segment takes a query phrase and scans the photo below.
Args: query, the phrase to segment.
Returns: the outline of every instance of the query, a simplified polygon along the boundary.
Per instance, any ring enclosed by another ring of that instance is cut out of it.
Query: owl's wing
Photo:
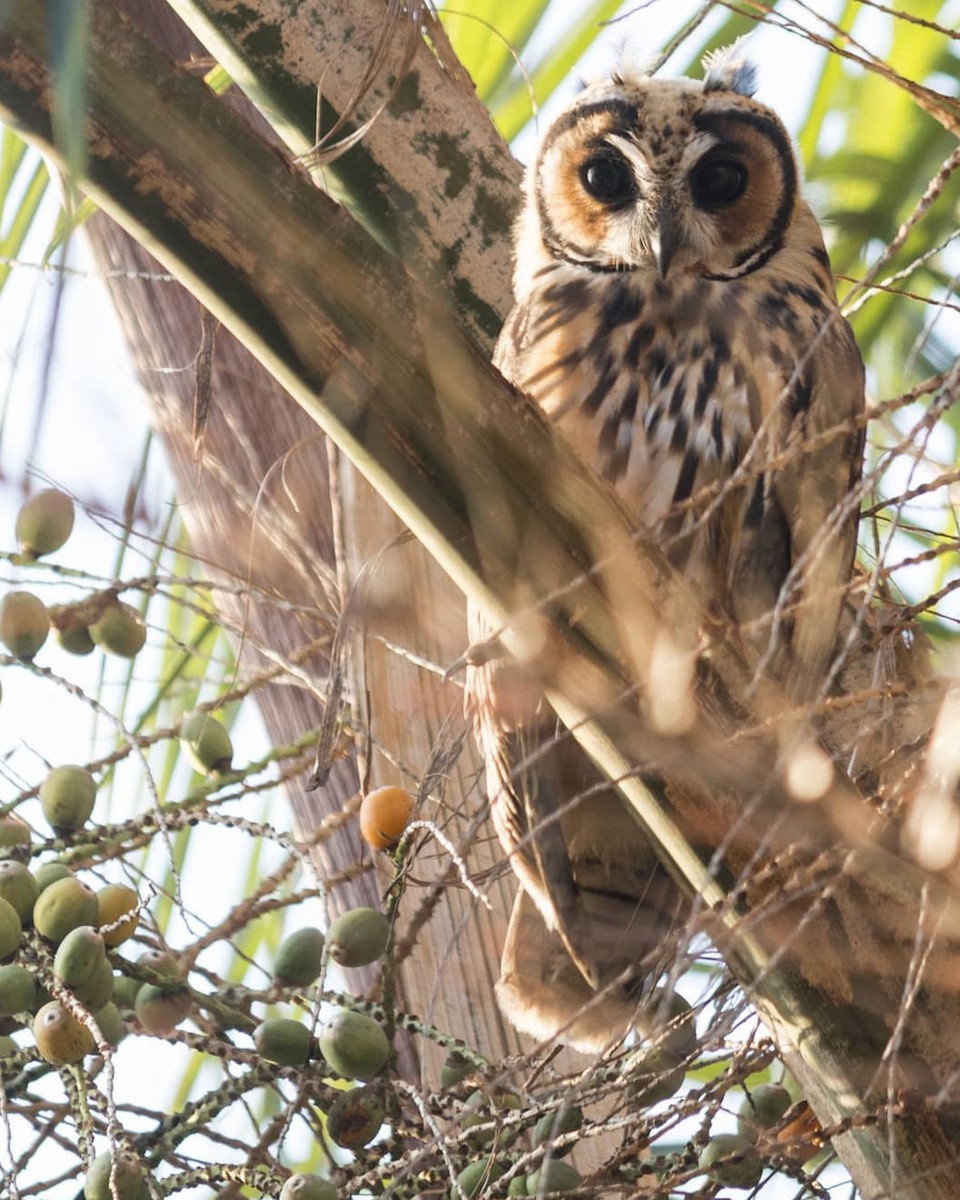
[[[762,657],[772,645],[771,668],[796,703],[813,699],[824,680],[835,646],[840,616],[855,557],[859,505],[854,491],[860,475],[863,449],[862,423],[857,420],[864,407],[864,376],[862,362],[850,327],[835,308],[814,337],[808,354],[787,376],[772,368],[759,376],[757,396],[750,409],[755,432],[765,443],[760,459],[775,464],[752,484],[744,502],[727,512],[736,527],[729,540],[736,545],[730,580],[733,614],[742,625],[774,616],[772,631],[768,624],[759,636],[749,637]]]
[[[791,396],[793,419],[785,440],[786,464],[775,474],[774,487],[790,528],[791,570],[798,584],[790,640],[791,653],[786,682],[789,694],[797,701],[811,700],[821,685],[834,652],[840,616],[853,571],[860,506],[856,490],[861,474],[864,440],[863,423],[858,421],[865,404],[863,364],[849,325],[837,311],[832,314]]]
[[[469,668],[467,680],[467,698],[483,756],[492,818],[497,835],[525,892],[532,898],[544,921],[555,930],[584,977],[595,985],[595,972],[579,954],[574,934],[577,918],[574,878],[560,816],[564,800],[573,800],[577,794],[574,778],[564,772],[560,761],[566,757],[559,743],[551,738],[557,724],[532,677],[507,659]],[[472,627],[476,628],[478,617],[473,613]]]
[[[632,814],[550,709],[529,672],[507,659],[469,668],[467,697],[484,760],[493,824],[519,882],[551,935],[554,966],[561,947],[572,967],[592,990],[613,986],[634,996],[656,972],[662,948],[683,907],[678,887],[660,863]]]

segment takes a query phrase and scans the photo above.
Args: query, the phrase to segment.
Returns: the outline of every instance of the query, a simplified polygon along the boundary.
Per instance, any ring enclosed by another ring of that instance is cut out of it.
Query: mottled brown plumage
[[[504,328],[494,361],[554,419],[589,464],[615,487],[637,522],[653,536],[702,598],[705,610],[725,620],[749,660],[799,704],[813,699],[826,681],[855,550],[864,371],[851,331],[839,312],[820,228],[799,191],[799,171],[788,136],[775,114],[752,98],[753,71],[733,54],[712,61],[704,82],[618,76],[589,88],[547,129],[527,178],[525,203],[517,234],[516,305]],[[678,895],[631,820],[567,736],[547,754],[542,748],[558,731],[544,703],[529,701],[525,714],[501,700],[516,669],[500,664],[475,672],[471,682],[496,827],[534,910],[524,901],[525,919],[543,920],[554,961],[559,940],[591,989],[635,970],[618,994],[621,1001],[645,978],[677,907]],[[500,995],[517,1024],[540,1034],[559,1027],[555,999],[525,995],[512,961],[505,963]],[[592,1032],[566,1037],[584,1048],[596,1048],[599,1034]],[[590,787],[594,789],[560,820],[550,819]]]

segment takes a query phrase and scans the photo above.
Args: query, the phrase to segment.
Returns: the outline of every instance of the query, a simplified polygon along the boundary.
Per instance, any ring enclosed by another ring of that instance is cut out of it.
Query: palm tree
[[[70,55],[59,61],[52,122],[46,100],[48,51],[42,16],[19,6],[4,27],[0,107],[30,137],[84,172],[82,186],[108,214],[86,222],[101,265],[140,275],[111,285],[183,497],[194,551],[215,576],[246,594],[223,593],[222,620],[242,630],[241,661],[260,668],[264,649],[299,668],[300,687],[268,682],[256,694],[275,744],[284,746],[333,715],[354,734],[351,756],[323,755],[322,789],[288,788],[304,838],[373,782],[412,782],[434,830],[408,849],[395,895],[400,933],[386,995],[498,1065],[524,1049],[489,1000],[512,889],[485,830],[475,762],[459,725],[459,687],[438,677],[465,647],[459,586],[501,621],[521,597],[554,594],[627,537],[615,505],[566,448],[485,365],[509,301],[509,237],[520,173],[435,16],[415,5],[403,10],[373,2],[288,6],[96,1],[88,10],[90,144],[70,120]],[[735,977],[759,1010],[863,1195],[947,1196],[955,1192],[955,1126],[948,1101],[958,1050],[946,1035],[954,996],[948,981],[950,886],[867,836],[861,798],[838,783],[834,809],[850,856],[825,857],[816,895],[787,959],[769,927],[748,921],[691,851],[682,832],[704,812],[664,811],[628,768],[649,755],[649,738],[621,704],[604,710],[558,681],[575,677],[616,698],[623,687],[608,597],[588,580],[556,603],[555,626],[583,612],[547,672],[561,711],[624,790],[691,891],[709,896],[724,919],[713,933]],[[834,265],[842,276],[868,275],[877,292],[854,316],[878,395],[899,397],[879,413],[873,517],[887,591],[900,544],[947,569],[953,527],[943,505],[921,528],[906,505],[918,482],[896,476],[905,431],[916,427],[956,437],[949,339],[898,294],[902,285],[949,315],[957,105],[946,92],[959,67],[936,3],[917,14],[883,14],[893,40],[885,62],[871,59],[857,41],[859,4],[849,3],[836,23],[793,30],[852,54],[872,101],[863,106],[837,55],[824,55],[800,142],[834,234]],[[520,129],[528,83],[484,24],[459,19],[458,48],[508,135]],[[362,851],[350,823],[312,849],[322,873],[339,878],[334,906],[374,903],[395,872],[393,863],[350,877]],[[595,5],[537,61],[530,83],[543,100],[616,5]],[[651,545],[621,567],[634,595],[690,621],[692,609]],[[709,38],[694,20],[675,51],[690,58],[747,30],[759,16],[716,7]],[[546,22],[544,5],[479,6],[520,52]],[[400,1044],[404,1079],[434,1085],[437,1041],[420,1037]],[[924,738],[937,709],[935,700],[896,714],[901,743]],[[542,555],[516,561],[504,530],[536,520]],[[637,1170],[620,1152],[607,1160],[603,1185],[629,1185]],[[947,638],[951,626],[914,592],[933,638]],[[710,997],[718,1029],[730,1015],[726,981]],[[725,1087],[770,1054],[767,1046],[731,1067]],[[933,472],[923,494],[942,500],[952,474]],[[196,370],[173,378],[157,370],[196,356]],[[214,59],[238,85],[216,96]],[[158,283],[152,254],[186,287]],[[666,1179],[695,1174],[681,1152]],[[693,736],[685,748],[707,773],[706,755]],[[843,152],[825,153],[840,120]],[[319,191],[292,158],[311,164]],[[617,1079],[596,1067],[597,1088]]]

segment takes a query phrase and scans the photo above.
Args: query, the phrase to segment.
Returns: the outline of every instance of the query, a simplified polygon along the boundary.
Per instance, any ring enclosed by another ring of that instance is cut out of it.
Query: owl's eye
[[[580,178],[585,191],[591,196],[607,206],[613,208],[622,207],[630,203],[636,197],[636,183],[628,161],[615,152],[607,151],[590,157],[580,166]]]
[[[713,159],[699,164],[694,170],[690,179],[693,198],[698,207],[709,209],[721,208],[730,205],[745,192],[748,177],[746,168],[738,161],[722,159]]]

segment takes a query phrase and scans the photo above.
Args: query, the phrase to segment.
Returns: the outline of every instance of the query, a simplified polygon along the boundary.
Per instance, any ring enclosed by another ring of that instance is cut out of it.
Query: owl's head
[[[673,272],[693,272],[719,279],[737,278],[757,268],[781,247],[797,206],[798,169],[789,137],[773,112],[752,98],[755,71],[733,51],[709,59],[704,82],[618,75],[588,88],[548,127],[528,176],[522,243],[539,242],[539,265],[557,257],[599,272],[646,269],[668,278]]]

